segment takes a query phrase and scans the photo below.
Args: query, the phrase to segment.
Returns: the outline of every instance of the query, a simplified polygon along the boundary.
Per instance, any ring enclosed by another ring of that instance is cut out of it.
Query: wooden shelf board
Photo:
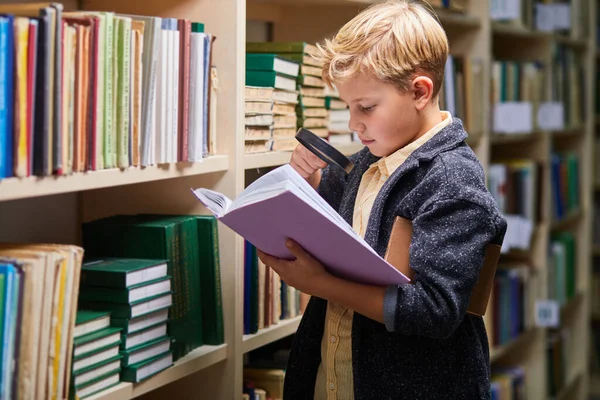
[[[269,152],[253,154],[248,154],[244,155],[244,168],[247,169],[262,168],[279,166],[288,163],[290,160],[292,152],[291,151],[283,152],[272,151],[274,152]],[[350,143],[352,144],[339,145],[333,146],[343,154],[347,156],[351,155],[361,150],[364,146],[359,143]]]
[[[244,168],[247,169],[261,168],[277,166],[285,164],[289,162],[291,157],[292,152],[266,152],[264,153],[248,154],[244,155]]]
[[[571,379],[571,381],[566,383],[566,384],[557,394],[554,398],[556,400],[560,400],[573,398],[573,391],[578,387],[579,383],[582,378],[582,373],[578,372],[575,377]],[[552,400],[552,396],[551,399]]]
[[[291,335],[296,332],[302,317],[298,316],[293,318],[282,320],[277,324],[261,330],[254,334],[244,335],[243,340],[243,350],[244,354],[261,347],[286,337]]]
[[[490,350],[490,362],[494,362],[501,358],[510,352],[514,349],[519,348],[521,344],[529,341],[535,336],[537,328],[533,328],[529,330],[522,333],[517,337],[502,345],[493,347]]]
[[[18,178],[14,177],[0,180],[0,201],[12,200],[96,189],[168,179],[218,172],[227,170],[229,166],[229,158],[225,155],[210,156],[199,163],[179,163],[145,167],[132,167],[124,169],[109,169],[79,173],[63,176],[35,177]]]
[[[223,361],[227,358],[227,345],[221,345],[219,346],[202,346],[194,350],[178,361],[171,367],[161,372],[157,375],[145,381],[134,384],[125,382],[121,383],[87,399],[92,400],[122,400],[135,398],[177,380]]]
[[[567,45],[573,47],[583,48],[587,47],[588,43],[589,42],[585,39],[581,39],[573,38],[557,34],[554,36],[556,41],[561,44]]]
[[[556,138],[561,137],[582,136],[583,136],[585,128],[583,125],[582,126],[566,127],[567,128],[561,130],[549,131],[549,133],[551,136]]]
[[[534,31],[521,27],[507,25],[497,22],[492,22],[492,30],[494,35],[498,36],[521,37],[519,38],[539,39],[548,40],[553,38],[554,34],[546,32]]]
[[[568,319],[567,317],[573,314],[573,313],[578,307],[581,303],[585,295],[584,291],[580,291],[575,293],[572,297],[566,300],[565,304],[562,305],[560,309],[560,320],[561,326],[564,319]]]
[[[582,214],[581,210],[576,211],[569,214],[565,217],[560,220],[552,222],[550,228],[551,232],[563,230],[575,223],[579,220]]]
[[[473,28],[478,28],[481,26],[481,22],[480,18],[471,15],[455,12],[445,10],[435,9],[435,11],[439,18],[443,26],[447,27],[452,26],[452,27]]]
[[[495,144],[502,144],[522,142],[533,141],[539,137],[539,132],[533,132],[529,133],[525,133],[503,134],[499,134],[495,133],[490,136],[490,143],[494,145]]]

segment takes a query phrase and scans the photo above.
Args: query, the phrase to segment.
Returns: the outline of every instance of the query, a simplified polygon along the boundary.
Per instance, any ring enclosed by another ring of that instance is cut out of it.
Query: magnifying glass
[[[343,169],[348,174],[353,170],[354,164],[345,156],[334,147],[311,131],[304,128],[299,128],[295,136],[296,139],[306,148],[326,163],[335,165]]]

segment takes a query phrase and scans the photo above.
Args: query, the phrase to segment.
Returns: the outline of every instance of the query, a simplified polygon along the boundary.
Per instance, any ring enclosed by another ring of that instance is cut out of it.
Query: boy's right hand
[[[309,182],[313,188],[317,187],[320,181],[321,175],[321,169],[326,167],[327,163],[322,160],[311,152],[301,144],[298,144],[293,151],[290,162],[290,165],[304,178]]]

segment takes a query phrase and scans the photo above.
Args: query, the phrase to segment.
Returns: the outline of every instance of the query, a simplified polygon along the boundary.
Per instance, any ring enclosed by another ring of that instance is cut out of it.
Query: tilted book
[[[337,276],[350,280],[375,285],[401,284],[410,282],[406,276],[380,256],[352,228],[290,165],[286,164],[266,174],[251,184],[234,200],[210,189],[200,188],[192,191],[196,197],[224,224],[253,244],[258,249],[277,257],[292,260],[294,256],[285,245],[287,238],[293,239],[309,253],[321,262],[328,271]]]

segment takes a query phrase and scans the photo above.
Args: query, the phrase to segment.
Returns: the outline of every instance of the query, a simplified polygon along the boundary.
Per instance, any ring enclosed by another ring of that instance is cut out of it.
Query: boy
[[[312,296],[295,337],[286,374],[284,393],[286,399],[486,399],[490,397],[490,370],[487,335],[482,317],[466,313],[472,291],[483,263],[485,248],[489,243],[502,244],[507,225],[485,185],[484,172],[473,151],[463,142],[467,135],[460,120],[439,109],[438,98],[449,48],[445,32],[423,5],[415,1],[398,0],[371,6],[345,25],[334,38],[319,46],[324,63],[323,79],[330,85],[335,84],[343,100],[349,105],[351,116],[349,127],[358,134],[366,148],[351,157],[356,167],[347,177],[340,169],[330,167],[299,145],[292,155],[291,163],[381,256],[385,254],[394,218],[399,216],[412,220],[413,234],[410,249],[410,265],[416,274],[410,284],[376,287],[343,280],[328,273],[321,264],[293,242],[288,243],[297,260],[286,261],[258,252],[261,260],[274,269],[288,284]]]

